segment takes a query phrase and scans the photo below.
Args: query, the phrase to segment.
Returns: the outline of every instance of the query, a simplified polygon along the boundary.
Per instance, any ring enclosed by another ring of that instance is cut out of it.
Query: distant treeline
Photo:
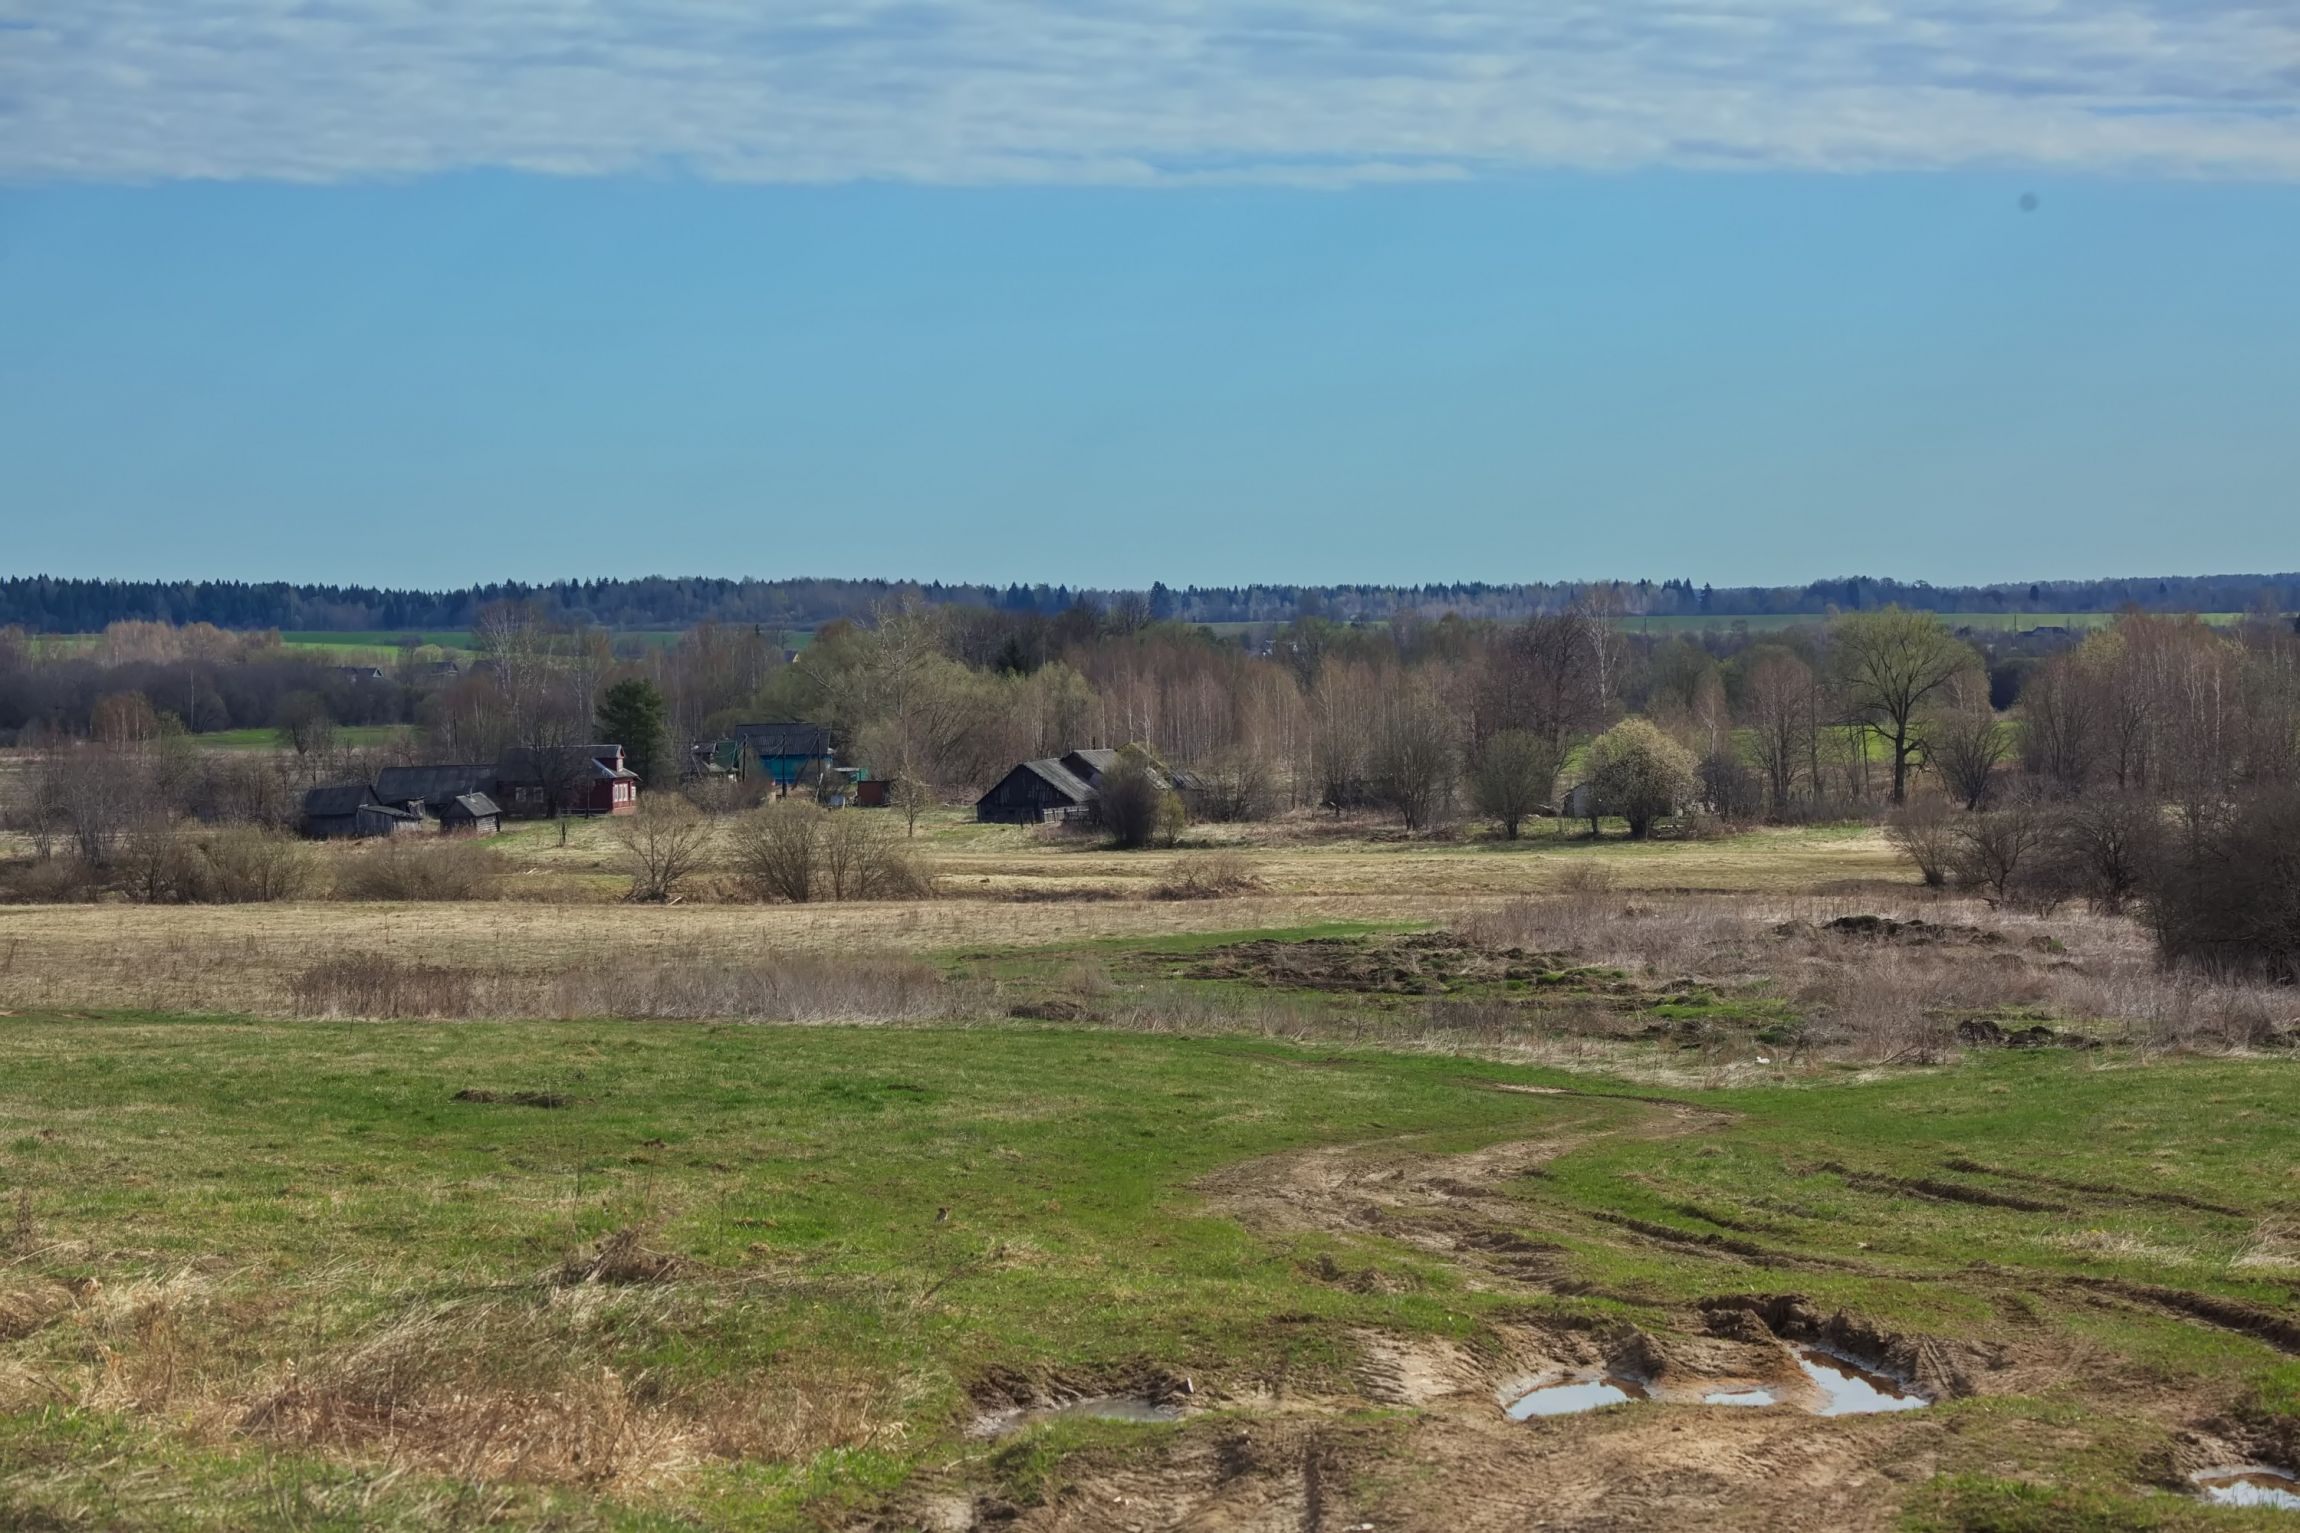
[[[654,577],[528,584],[510,581],[435,592],[332,585],[228,582],[155,582],[19,577],[0,580],[0,625],[47,633],[89,633],[121,621],[204,623],[237,630],[417,632],[468,627],[481,608],[506,600],[536,604],[562,620],[622,629],[682,629],[704,621],[807,629],[907,600],[1053,616],[1078,605],[1138,611],[1145,619],[1203,622],[1382,619],[1402,610],[1507,620],[1564,609],[1598,591],[1605,609],[1629,615],[1758,619],[1899,606],[1958,613],[2236,612],[2257,608],[2300,609],[2300,572],[1947,586],[1854,576],[1793,587],[1711,587],[1686,580],[1419,585],[1265,585],[1107,590],[1061,585],[989,585],[801,578],[780,580]]]

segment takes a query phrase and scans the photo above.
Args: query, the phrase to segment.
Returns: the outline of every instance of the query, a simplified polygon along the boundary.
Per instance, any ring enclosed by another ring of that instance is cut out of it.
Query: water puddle
[[[1780,1403],[1778,1395],[1772,1390],[1764,1387],[1749,1387],[1713,1391],[1702,1395],[1701,1403],[1705,1405],[1743,1407],[1767,1407]]]
[[[1791,1346],[1801,1370],[1822,1391],[1822,1400],[1813,1413],[1826,1416],[1899,1411],[1922,1408],[1933,1403],[1906,1383],[1867,1368],[1843,1356],[1812,1345],[1798,1344]]]
[[[1619,1375],[1607,1375],[1596,1378],[1552,1384],[1536,1388],[1517,1397],[1506,1406],[1506,1413],[1513,1421],[1578,1413],[1604,1406],[1649,1398],[1648,1389],[1639,1381]]]
[[[2234,1466],[2201,1471],[2191,1477],[2203,1496],[2214,1503],[2229,1506],[2300,1511],[2300,1478],[2284,1471],[2260,1466]]]
[[[1180,1408],[1142,1395],[1106,1395],[1079,1399],[1058,1405],[1029,1408],[1011,1408],[990,1412],[978,1417],[972,1427],[973,1436],[1002,1437],[1048,1422],[1070,1420],[1089,1420],[1140,1423],[1164,1423],[1181,1419]]]

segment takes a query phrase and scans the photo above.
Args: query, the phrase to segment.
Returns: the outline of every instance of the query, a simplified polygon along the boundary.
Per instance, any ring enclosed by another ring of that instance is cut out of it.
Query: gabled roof
[[[497,774],[492,764],[438,764],[418,766],[387,767],[379,772],[374,785],[376,797],[385,802],[397,804],[412,801],[439,804],[467,794],[485,792],[491,788]]]
[[[1098,777],[1108,772],[1119,761],[1119,751],[1107,748],[1088,748],[1069,751],[1059,760],[1076,775]]]
[[[495,778],[501,781],[533,783],[541,781],[541,775],[535,768],[536,751],[528,748],[512,748],[505,751],[495,770]],[[558,748],[586,758],[590,766],[590,776],[596,780],[636,776],[620,766],[611,768],[602,764],[600,757],[611,757],[620,762],[623,748],[615,744],[584,744]]]
[[[307,790],[303,802],[303,813],[306,817],[327,818],[350,816],[363,807],[374,804],[372,789],[364,783],[319,786]]]
[[[731,732],[731,737],[743,748],[760,757],[796,757],[810,759],[826,758],[832,754],[830,732],[826,726],[793,721],[782,721],[738,725]]]
[[[1096,796],[1096,789],[1070,771],[1059,759],[1048,758],[1023,762],[1016,770],[1031,772],[1074,803],[1085,804]]]
[[[501,810],[492,798],[482,792],[472,792],[455,796],[444,805],[441,812],[443,818],[462,819],[466,818],[474,820],[500,816]]]

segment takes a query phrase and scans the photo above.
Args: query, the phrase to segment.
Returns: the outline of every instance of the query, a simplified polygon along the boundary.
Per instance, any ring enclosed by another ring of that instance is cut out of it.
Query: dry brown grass
[[[809,1366],[803,1357],[748,1385],[664,1394],[648,1376],[628,1377],[589,1359],[621,1327],[701,1324],[712,1307],[742,1297],[683,1282],[683,1263],[648,1248],[639,1230],[626,1230],[575,1256],[540,1286],[437,1301],[411,1292],[397,1319],[332,1346],[310,1336],[292,1350],[244,1345],[276,1317],[233,1276],[185,1268],[79,1294],[51,1281],[0,1288],[0,1340],[68,1328],[72,1344],[22,1349],[0,1369],[0,1411],[50,1407],[128,1413],[171,1421],[191,1440],[222,1444],[249,1438],[368,1464],[471,1480],[575,1483],[625,1493],[662,1489],[712,1460],[801,1460],[826,1450],[895,1441],[904,1430],[897,1384]],[[340,1286],[348,1296],[366,1288],[372,1275],[343,1270],[311,1276],[306,1286]]]
[[[1570,953],[1580,962],[1617,967],[1666,986],[1695,981],[1724,989],[1760,988],[1783,999],[1845,1053],[1878,1060],[1945,1058],[1956,1047],[1955,1024],[1966,1017],[2033,1015],[2076,1025],[2088,1037],[2160,1047],[2237,1048],[2262,1045],[2300,1025],[2300,996],[2287,987],[2213,981],[2161,968],[2145,931],[2130,919],[2066,910],[2042,917],[1997,911],[1978,900],[1928,898],[1915,889],[1898,901],[1868,897],[1744,898],[1577,895],[1516,902],[1470,914],[1456,924],[1472,939],[1488,945]],[[1852,915],[1884,915],[1953,929],[1947,941],[1874,940],[1832,932],[1827,922]]]
[[[744,1020],[826,1024],[926,1022],[986,1014],[992,1002],[978,987],[954,983],[932,964],[900,955],[796,953],[773,959],[742,962],[659,953],[635,959],[593,955],[575,957],[556,969],[454,968],[368,952],[321,959],[288,978],[291,1014],[312,1018],[399,1019],[513,1018],[554,1020],[605,1017],[634,1020]]]

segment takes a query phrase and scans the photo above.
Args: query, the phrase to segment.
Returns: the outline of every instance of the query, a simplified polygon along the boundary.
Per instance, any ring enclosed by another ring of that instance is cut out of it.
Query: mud
[[[2162,1416],[2194,1405],[2107,1372],[2116,1364],[2056,1337],[1979,1345],[1897,1332],[1795,1293],[1730,1293],[1701,1302],[1648,1331],[1617,1317],[1557,1303],[1584,1293],[1566,1253],[1605,1241],[1624,1249],[1659,1244],[1717,1262],[1720,1288],[1746,1283],[1755,1263],[1794,1269],[1796,1254],[1579,1208],[1543,1195],[1545,1166],[1605,1134],[1666,1138],[1710,1132],[1727,1118],[1665,1099],[1580,1104],[1580,1094],[1542,1088],[1534,1094],[1564,1098],[1550,1136],[1441,1157],[1407,1138],[1292,1152],[1224,1169],[1198,1185],[1211,1210],[1265,1234],[1373,1235],[1447,1262],[1470,1287],[1526,1300],[1469,1333],[1451,1338],[1353,1332],[1354,1366],[1307,1394],[1278,1383],[1205,1382],[1178,1430],[1131,1450],[1073,1452],[1042,1505],[945,1498],[937,1515],[886,1524],[1044,1533],[1164,1529],[1214,1533],[1342,1533],[1343,1529],[1588,1533],[1627,1526],[1778,1533],[1881,1532],[1897,1524],[1908,1489],[1939,1473],[1957,1414],[1920,1408],[1974,1394],[2045,1394],[2061,1388],[2130,1389],[2133,1406]],[[978,1409],[1041,1410],[1127,1394],[1171,1408],[1154,1380],[1105,1378],[985,1381]],[[2222,1424],[2190,1433],[2165,1483],[2218,1466],[2257,1469],[2287,1461],[2289,1445]],[[1968,1280],[2017,1314],[2029,1299],[2010,1276],[1976,1263]],[[2188,1317],[2261,1334],[2275,1317],[2181,1294],[2215,1312]],[[2169,1291],[2121,1288],[2093,1300],[2177,1308]],[[1308,1264],[1322,1280],[1355,1285],[1360,1275],[1330,1256]],[[1940,1197],[1975,1190],[1942,1181],[1920,1189]],[[1604,1294],[1651,1314],[1652,1298]],[[1992,1195],[2052,1208],[2023,1190]],[[2064,1280],[2035,1281],[2066,1297]]]
[[[968,1430],[970,1436],[989,1438],[1005,1437],[1053,1421],[1086,1420],[1140,1423],[1167,1423],[1180,1420],[1183,1414],[1180,1405],[1138,1394],[1090,1396],[1055,1405],[1033,1408],[1010,1407],[984,1413],[973,1420]]]

